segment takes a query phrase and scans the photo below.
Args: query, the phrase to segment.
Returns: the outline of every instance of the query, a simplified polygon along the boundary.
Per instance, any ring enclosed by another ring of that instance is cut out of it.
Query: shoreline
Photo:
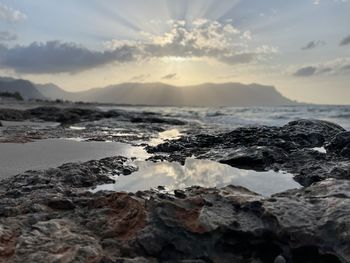
[[[270,197],[264,197],[240,186],[209,188],[194,186],[168,192],[163,187],[131,193],[108,191],[89,192],[89,188],[112,183],[115,176],[127,176],[136,172],[139,168],[132,163],[132,157],[115,156],[86,162],[64,164],[56,168],[38,171],[28,171],[0,181],[0,262],[49,262],[55,260],[62,262],[215,262],[219,257],[219,262],[304,262],[309,259],[313,262],[349,262],[350,196],[350,134],[337,124],[314,120],[302,120],[291,122],[281,127],[266,126],[244,127],[228,131],[219,131],[208,134],[197,124],[146,112],[108,111],[48,108],[39,108],[24,111],[0,111],[2,118],[20,121],[33,119],[60,122],[58,127],[36,129],[19,127],[12,128],[1,136],[7,136],[7,141],[28,142],[47,138],[80,137],[87,141],[117,141],[144,147],[151,156],[148,161],[184,163],[186,158],[192,156],[200,160],[209,160],[242,169],[261,171],[273,170],[288,171],[304,187],[275,194]],[[166,138],[155,145],[149,144],[158,134],[176,127],[182,131],[176,138]],[[82,126],[86,129],[70,129],[70,125]],[[316,151],[316,147],[324,147],[325,152]],[[121,127],[125,136],[116,133]]]

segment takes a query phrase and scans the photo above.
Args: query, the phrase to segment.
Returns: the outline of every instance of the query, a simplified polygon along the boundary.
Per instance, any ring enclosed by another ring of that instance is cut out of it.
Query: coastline
[[[239,168],[260,171],[281,170],[290,172],[303,187],[284,191],[266,198],[241,186],[209,187],[194,186],[168,191],[163,187],[133,192],[98,191],[94,193],[89,190],[99,185],[113,183],[115,178],[135,173],[139,168],[133,163],[134,157],[117,156],[85,162],[64,164],[56,168],[36,171],[28,171],[2,180],[0,187],[0,261],[13,262],[68,262],[284,262],[305,262],[305,258],[313,262],[348,262],[350,257],[349,245],[350,213],[350,190],[349,175],[350,167],[350,134],[337,124],[324,121],[302,120],[291,122],[281,127],[267,126],[243,127],[227,131],[213,131],[209,134],[198,124],[166,116],[142,112],[129,112],[120,110],[102,111],[94,109],[60,108],[51,107],[14,111],[0,110],[0,114],[5,121],[20,121],[29,120],[59,122],[58,127],[40,128],[17,127],[1,133],[6,142],[25,143],[50,138],[81,138],[85,141],[116,141],[144,147],[150,155],[149,161],[184,163],[186,158],[193,156],[197,159],[209,160]],[[166,138],[154,145],[150,145],[151,139],[174,127],[181,130],[181,134],[175,138]],[[326,153],[317,151],[317,147],[324,147]],[[71,125],[78,128],[83,125],[84,129],[71,129]],[[116,128],[124,131],[116,135]]]

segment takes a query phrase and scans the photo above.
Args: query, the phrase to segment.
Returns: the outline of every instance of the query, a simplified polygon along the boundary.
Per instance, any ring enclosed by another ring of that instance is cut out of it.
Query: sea
[[[214,127],[226,129],[233,129],[239,127],[260,125],[275,126],[282,126],[292,121],[300,119],[316,119],[328,121],[336,123],[347,130],[350,130],[350,105],[339,106],[329,105],[299,105],[296,106],[262,107],[220,107],[216,108],[208,107],[161,107],[125,106],[99,107],[103,110],[120,109],[130,111],[141,111],[159,113],[166,116],[199,122],[204,125]]]

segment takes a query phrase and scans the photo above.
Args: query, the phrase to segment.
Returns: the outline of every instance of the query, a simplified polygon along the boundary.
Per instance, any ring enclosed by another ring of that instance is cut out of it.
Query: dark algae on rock
[[[167,141],[156,146],[147,145],[147,150],[155,155],[150,159],[154,161],[166,160],[182,162],[189,156],[216,161],[244,169],[265,170],[279,170],[291,172],[304,187],[264,197],[245,188],[231,185],[220,188],[208,188],[195,186],[170,192],[162,187],[133,193],[106,191],[91,191],[95,186],[111,183],[119,176],[126,176],[138,170],[130,158],[119,156],[81,163],[68,163],[56,168],[39,171],[30,171],[2,180],[0,187],[0,262],[94,262],[98,263],[137,262],[228,263],[234,262],[243,263],[250,262],[259,263],[350,262],[350,182],[349,133],[339,126],[325,121],[309,120],[298,120],[281,127],[246,127],[227,132],[207,134],[196,128],[196,132],[189,129],[181,138]],[[30,119],[34,117],[42,120],[69,123],[82,119],[93,121],[102,118],[123,118],[131,123],[146,125],[186,125],[184,122],[141,113],[132,113],[50,109],[50,115],[42,108],[25,111],[2,111],[4,118]],[[318,151],[319,147],[324,147],[326,153]]]

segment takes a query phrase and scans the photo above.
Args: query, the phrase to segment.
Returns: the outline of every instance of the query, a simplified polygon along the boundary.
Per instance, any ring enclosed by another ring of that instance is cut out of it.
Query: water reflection
[[[76,139],[77,140],[67,139],[47,139],[23,144],[13,143],[0,143],[0,179],[6,177],[10,176],[29,170],[33,170],[46,169],[51,167],[55,167],[68,162],[74,162],[94,160],[112,156],[116,156],[135,157],[143,160],[150,157],[142,147],[134,147],[125,143],[111,142],[86,142]]]
[[[207,160],[188,159],[183,167],[178,163],[167,163],[169,162],[156,163],[141,161],[134,163],[139,167],[139,171],[128,176],[118,176],[115,184],[101,185],[92,191],[95,192],[102,190],[122,191],[135,192],[141,190],[146,190],[160,186],[164,186],[169,190],[180,189],[195,185],[206,187],[221,187],[232,184],[242,186],[266,196],[286,190],[301,187],[298,183],[294,181],[292,174],[273,172],[275,171],[259,172],[234,168],[230,166]]]
[[[158,134],[158,137],[151,139],[149,145],[154,146],[156,146],[160,144],[165,142],[167,140],[175,140],[180,138],[181,134],[179,130],[177,129],[170,129],[172,130],[167,130]]]
[[[325,147],[314,147],[316,148],[312,148],[312,150],[317,151],[317,152],[326,154],[327,153],[327,149],[326,151]]]
[[[60,123],[54,122],[42,122],[24,121],[1,121],[2,125],[3,128],[12,127],[21,127],[40,128],[52,128],[56,127],[60,125]]]

